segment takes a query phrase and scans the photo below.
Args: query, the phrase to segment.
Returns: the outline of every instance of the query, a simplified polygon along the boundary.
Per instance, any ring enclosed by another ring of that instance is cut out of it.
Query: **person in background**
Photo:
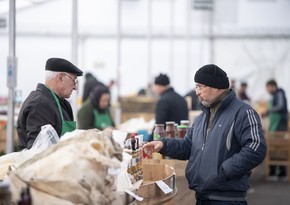
[[[82,102],[85,102],[89,96],[90,92],[92,91],[94,87],[99,86],[106,86],[101,82],[97,80],[97,78],[91,73],[89,72],[85,74],[85,80],[83,93]]]
[[[268,127],[269,132],[282,131],[288,131],[288,118],[287,99],[284,91],[282,88],[278,88],[277,82],[275,80],[271,79],[272,80],[267,81],[266,86],[267,91],[272,95],[272,99],[269,102],[268,110],[262,113],[262,117],[270,116],[269,117],[269,129]],[[270,166],[270,171],[269,175],[271,180],[275,180],[279,178],[279,177],[283,179],[286,175],[287,171],[285,166]]]
[[[109,89],[105,86],[96,86],[91,92],[89,97],[84,103],[80,109],[77,114],[78,122],[78,128],[81,129],[89,129],[98,128],[96,129],[102,130],[114,127],[114,123],[110,113],[109,107],[110,97],[110,93]]]
[[[185,97],[190,97],[191,101],[191,110],[200,110],[200,106],[199,102],[198,97],[196,94],[196,93],[195,89],[193,89],[187,93],[184,97],[187,98]]]
[[[195,74],[194,78],[196,85],[195,90],[201,104],[202,113],[196,118],[193,124],[183,139],[173,138],[163,138],[159,141],[153,141],[145,144],[143,148],[145,153],[149,155],[156,152],[174,159],[184,160],[188,160],[186,171],[186,177],[188,181],[189,188],[195,190],[196,200],[196,205],[231,205],[229,204],[243,205],[247,204],[246,197],[252,169],[261,164],[265,157],[266,153],[266,144],[259,116],[255,110],[248,104],[238,100],[233,89],[229,89],[229,80],[226,73],[220,68],[213,64],[209,64],[200,68]]]
[[[250,99],[248,95],[247,94],[247,90],[248,84],[246,82],[242,82],[239,89],[237,94],[238,98],[245,102],[250,103]]]
[[[165,74],[159,74],[155,79],[154,84],[154,88],[153,88],[155,92],[159,97],[158,101],[157,102],[155,113],[155,123],[158,124],[164,124],[164,126],[167,121],[173,121],[178,124],[179,124],[181,120],[188,120],[188,109],[186,101],[183,97],[176,92],[175,91],[173,87],[171,87],[169,77]],[[152,139],[152,134],[151,137]]]
[[[152,83],[148,83],[146,88],[142,88],[137,92],[137,96],[141,96],[152,97],[156,97],[154,92],[153,89]]]
[[[59,136],[61,136],[65,133],[76,129],[76,123],[74,120],[73,114],[71,106],[67,100],[71,95],[73,90],[77,90],[77,77],[82,76],[83,72],[69,61],[61,58],[51,58],[47,60],[45,67],[45,84],[39,83],[35,91],[32,91],[24,102],[20,110],[17,122],[18,144],[18,150],[29,149],[31,148],[37,136],[41,130],[41,126],[49,124],[54,128]]]
[[[231,79],[230,82],[230,88],[235,91],[236,91],[236,80],[235,79]]]

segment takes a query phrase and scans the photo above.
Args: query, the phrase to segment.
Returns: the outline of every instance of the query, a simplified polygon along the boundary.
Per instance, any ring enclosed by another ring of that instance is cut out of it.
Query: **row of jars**
[[[164,124],[155,124],[155,126],[153,136],[153,140],[159,140],[164,137],[174,138],[178,137],[180,138],[184,138],[188,129],[189,123],[189,121],[187,120],[182,120],[178,126],[176,122],[170,121],[166,122],[166,126],[164,130]],[[170,158],[160,155],[162,154],[157,153],[153,153],[152,156],[153,159],[161,159],[166,158],[164,159],[168,159]]]
[[[153,136],[153,140],[158,140],[163,137],[176,138],[174,137],[184,138],[189,126],[189,121],[187,120],[181,120],[180,125],[177,125],[177,123],[170,121],[166,122],[166,126],[164,130],[164,124],[155,124],[155,126]]]

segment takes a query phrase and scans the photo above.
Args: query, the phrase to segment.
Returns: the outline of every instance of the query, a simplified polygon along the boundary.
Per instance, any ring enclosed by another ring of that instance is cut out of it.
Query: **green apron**
[[[70,132],[75,130],[76,128],[76,121],[66,121],[64,120],[62,110],[60,105],[59,100],[53,91],[48,87],[47,87],[51,92],[56,102],[59,109],[59,110],[61,117],[62,125],[61,136],[63,136],[66,132]]]
[[[274,132],[276,131],[281,119],[281,114],[277,113],[274,113],[270,112],[269,115],[269,130],[270,132]],[[270,111],[273,105],[272,104],[272,103],[273,102],[269,103]]]
[[[99,113],[95,108],[93,111],[95,121],[94,119],[94,127],[100,130],[104,130],[104,129],[113,125],[112,121],[108,112],[108,110],[105,111],[105,113]]]

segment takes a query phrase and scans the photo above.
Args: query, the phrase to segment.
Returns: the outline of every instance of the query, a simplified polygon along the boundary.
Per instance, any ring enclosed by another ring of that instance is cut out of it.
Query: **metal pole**
[[[209,59],[211,63],[214,63],[215,59],[214,52],[214,45],[215,39],[213,31],[214,21],[213,23],[214,19],[214,12],[215,8],[214,7],[214,2],[215,4],[214,0],[213,0],[212,5],[213,3],[212,7],[212,10],[209,11],[209,44],[210,48],[209,53],[210,56]]]
[[[173,76],[174,64],[174,6],[175,0],[171,0],[170,9],[170,33],[169,38],[170,44],[169,53],[170,51],[169,56],[169,62],[170,76]]]
[[[147,17],[148,22],[147,39],[148,50],[147,50],[148,68],[147,73],[148,71],[148,82],[152,81],[151,80],[152,74],[152,1],[150,0],[148,0],[148,7],[147,11],[148,11]]]
[[[191,4],[192,0],[187,0],[186,18],[187,22],[186,39],[186,55],[187,69],[185,73],[185,78],[187,82],[186,81],[186,86],[192,87],[192,77],[193,76],[189,75],[191,70],[191,35]]]
[[[121,9],[121,0],[117,0],[117,106],[115,112],[114,120],[116,125],[119,125],[121,122],[121,115],[122,111],[120,105],[120,98],[121,80],[121,39],[121,17],[122,16]]]
[[[122,17],[121,8],[121,1],[123,0],[118,0],[118,7],[117,5],[118,10],[117,21],[117,100],[119,101],[121,85],[121,39],[121,15]]]
[[[72,48],[71,54],[72,62],[73,64],[77,65],[78,61],[78,0],[73,0],[72,3],[72,34],[71,32]],[[78,97],[79,89],[77,89],[75,93],[73,93],[72,100],[73,98],[72,104],[71,102],[74,116],[76,116],[77,111],[78,107]],[[78,87],[79,88],[79,84]]]
[[[73,4],[72,18],[72,63],[77,64],[78,62],[78,0],[73,0]]]
[[[10,0],[9,3],[9,55],[7,59],[7,86],[9,91],[8,92],[8,111],[7,116],[8,114],[7,124],[6,149],[6,153],[10,153],[14,151],[13,149],[14,145],[14,120],[15,98],[15,89],[17,82],[17,60],[15,56],[15,33],[16,23],[15,25],[16,19],[15,4],[15,0]]]

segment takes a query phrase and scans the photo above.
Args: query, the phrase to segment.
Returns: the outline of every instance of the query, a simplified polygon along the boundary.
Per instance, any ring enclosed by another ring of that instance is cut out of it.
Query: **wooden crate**
[[[142,112],[147,113],[145,112],[153,113],[155,110],[156,103],[156,99],[155,98],[147,97],[134,96],[130,97],[120,97],[120,107],[122,112],[131,113],[131,112],[135,113]]]
[[[154,113],[137,112],[134,113],[130,112],[129,112],[122,112],[121,115],[121,121],[122,123],[133,118],[144,118],[144,120],[148,122],[153,119],[154,119],[155,115]]]
[[[0,129],[0,152],[5,152],[6,150],[7,132],[6,128],[2,128],[4,129]],[[14,144],[15,146],[18,142],[18,135],[15,127],[14,132]]]

